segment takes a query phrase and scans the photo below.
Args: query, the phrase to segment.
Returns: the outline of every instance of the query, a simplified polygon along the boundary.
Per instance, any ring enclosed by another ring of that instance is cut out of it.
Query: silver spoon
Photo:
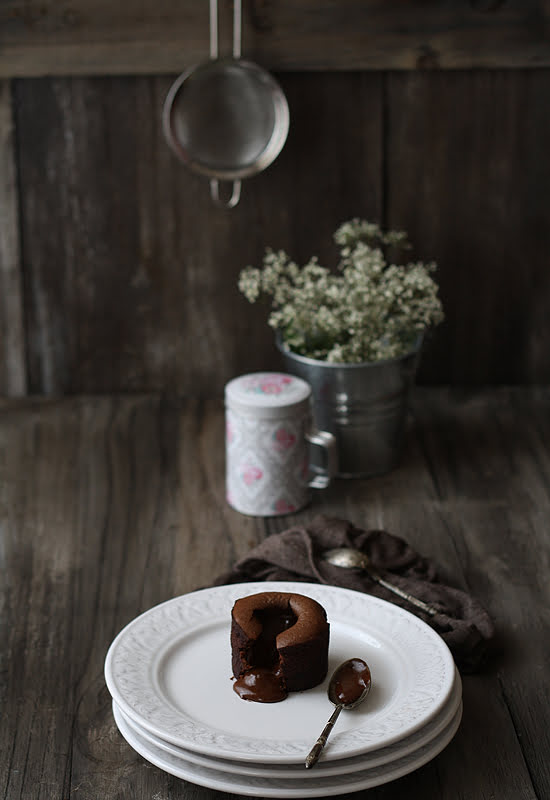
[[[335,709],[313,747],[306,758],[305,763],[306,768],[312,768],[317,761],[337,720],[342,709],[349,710],[358,706],[367,696],[371,687],[371,675],[370,670],[366,662],[359,658],[352,658],[342,663],[335,671],[330,680],[327,693],[330,701],[335,705]]]
[[[356,549],[344,547],[327,550],[322,553],[322,558],[329,563],[336,566],[346,568],[361,568],[376,582],[380,585],[419,608],[431,616],[435,615],[439,613],[437,609],[410,594],[399,587],[385,580],[377,570],[373,568],[367,555]]]

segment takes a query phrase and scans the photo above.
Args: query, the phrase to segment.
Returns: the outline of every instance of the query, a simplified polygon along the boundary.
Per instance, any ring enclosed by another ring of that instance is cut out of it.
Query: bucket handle
[[[241,189],[241,180],[233,181],[231,193],[227,201],[222,200],[220,194],[219,179],[210,179],[210,185],[211,197],[217,206],[230,209],[235,207],[238,203],[240,199]],[[233,58],[238,60],[241,56],[242,28],[242,0],[234,0],[233,7]],[[219,54],[218,19],[218,4],[217,0],[210,0],[210,58],[214,60],[218,58]]]

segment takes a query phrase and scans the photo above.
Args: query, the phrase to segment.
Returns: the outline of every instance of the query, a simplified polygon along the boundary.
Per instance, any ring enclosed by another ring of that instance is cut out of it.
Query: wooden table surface
[[[244,517],[228,507],[224,499],[223,409],[220,402],[139,396],[0,401],[0,598],[2,641],[0,656],[0,797],[12,799],[106,800],[130,798],[215,800],[221,793],[176,779],[143,761],[122,739],[115,726],[103,674],[104,656],[117,631],[141,612],[166,599],[205,586],[264,537],[322,512],[350,519],[360,526],[385,527],[437,562],[447,580],[476,596],[492,614],[499,632],[493,658],[481,674],[463,676],[464,717],[457,735],[443,752],[423,768],[392,783],[354,795],[376,800],[490,800],[550,799],[550,389],[534,388],[484,391],[417,390],[402,463],[392,474],[371,480],[337,481],[299,514],[268,520]]]

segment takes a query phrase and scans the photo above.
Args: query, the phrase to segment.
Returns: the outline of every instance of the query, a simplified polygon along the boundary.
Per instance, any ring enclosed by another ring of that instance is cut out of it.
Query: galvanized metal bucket
[[[321,429],[333,433],[337,441],[339,466],[337,476],[346,478],[375,476],[388,472],[397,466],[402,450],[410,392],[414,382],[422,340],[420,337],[415,348],[404,356],[392,360],[354,364],[334,364],[297,355],[288,350],[281,342],[277,343],[285,364],[286,371],[302,378],[311,385],[313,393],[315,425]]]

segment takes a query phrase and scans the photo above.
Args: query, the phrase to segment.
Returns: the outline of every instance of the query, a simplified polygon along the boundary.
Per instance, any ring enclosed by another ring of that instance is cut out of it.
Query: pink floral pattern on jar
[[[273,436],[274,449],[279,452],[285,452],[292,448],[296,442],[296,437],[293,433],[283,426],[280,426],[275,432]]]
[[[258,466],[248,464],[243,466],[242,479],[248,487],[263,477],[263,472]]]
[[[253,376],[245,383],[246,391],[251,393],[271,395],[280,394],[293,382],[293,379],[287,375],[281,374],[269,374],[271,375]]]
[[[279,498],[273,505],[273,510],[278,514],[293,513],[296,509],[296,507],[283,498]]]
[[[230,421],[228,419],[226,422],[226,440],[228,443],[232,443],[234,439],[234,432],[233,427]]]

